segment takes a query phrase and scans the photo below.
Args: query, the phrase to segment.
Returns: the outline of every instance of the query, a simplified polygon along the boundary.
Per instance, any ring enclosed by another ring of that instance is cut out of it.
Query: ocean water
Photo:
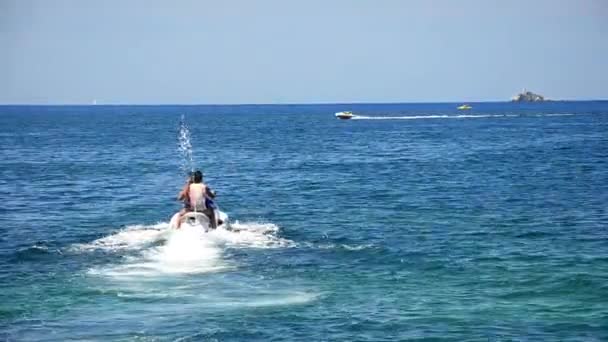
[[[480,103],[467,113],[455,110],[456,104],[264,105],[228,106],[0,106],[0,340],[17,341],[335,341],[339,340],[552,341],[608,341],[608,102],[553,102],[540,104]],[[168,220],[181,206],[175,199],[190,166],[204,170],[206,182],[218,192],[218,202],[238,231],[219,230],[206,234],[198,230],[169,231]],[[347,121],[337,120],[332,113],[351,109],[361,117]],[[179,135],[182,115],[190,133],[185,142]]]

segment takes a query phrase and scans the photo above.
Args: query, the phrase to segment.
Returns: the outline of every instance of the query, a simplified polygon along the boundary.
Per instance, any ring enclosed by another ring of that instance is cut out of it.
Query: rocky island
[[[526,91],[525,88],[522,92],[511,98],[512,103],[513,102],[538,102],[549,101],[546,99],[541,95],[533,93],[534,92]]]

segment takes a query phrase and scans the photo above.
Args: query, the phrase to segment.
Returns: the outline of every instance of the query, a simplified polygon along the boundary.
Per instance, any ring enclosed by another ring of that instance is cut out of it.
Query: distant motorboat
[[[472,107],[466,104],[464,104],[456,108],[459,110],[468,110],[472,109]]]
[[[344,112],[339,112],[335,113],[335,116],[340,119],[342,119],[344,120],[353,118],[355,116],[352,112],[348,111],[342,111]]]

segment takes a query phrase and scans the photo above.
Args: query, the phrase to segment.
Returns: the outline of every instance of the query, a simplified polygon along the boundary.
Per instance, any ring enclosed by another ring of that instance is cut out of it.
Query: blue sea
[[[608,341],[608,102],[600,102],[474,103],[471,111],[457,111],[458,104],[372,104],[191,106],[0,106],[0,341],[386,341],[409,340],[450,341]],[[192,167],[203,170],[206,183],[216,191],[218,205],[229,215],[232,229],[172,231],[167,222],[181,206],[175,197]],[[351,109],[359,118],[338,121],[333,113]],[[189,130],[187,154],[179,140],[185,126]]]

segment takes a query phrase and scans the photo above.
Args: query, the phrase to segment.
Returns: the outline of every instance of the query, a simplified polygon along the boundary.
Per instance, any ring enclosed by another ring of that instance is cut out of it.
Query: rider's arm
[[[188,192],[190,183],[188,182],[189,183],[185,184],[181,191],[179,193],[177,197],[178,200],[183,200],[187,198],[188,196]]]
[[[210,198],[212,199],[216,197],[216,195],[215,191],[214,191],[208,186],[206,186],[206,195]]]

